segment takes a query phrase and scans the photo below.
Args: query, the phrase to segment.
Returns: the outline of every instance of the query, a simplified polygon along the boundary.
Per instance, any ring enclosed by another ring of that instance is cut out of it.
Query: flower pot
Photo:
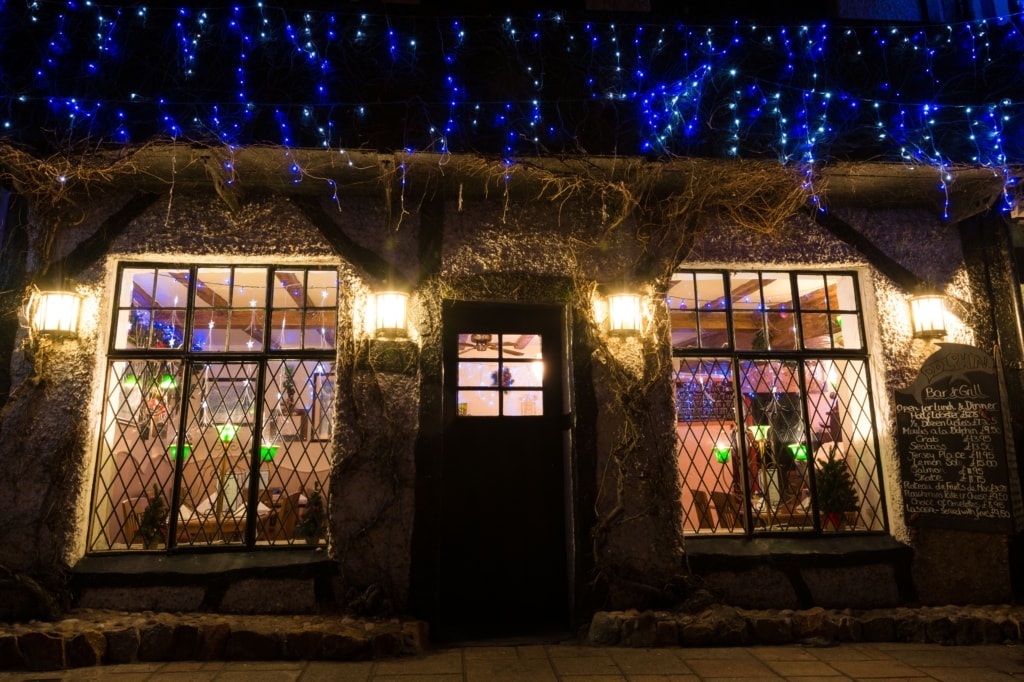
[[[827,512],[822,514],[822,529],[837,531],[843,526],[844,514],[840,512]]]

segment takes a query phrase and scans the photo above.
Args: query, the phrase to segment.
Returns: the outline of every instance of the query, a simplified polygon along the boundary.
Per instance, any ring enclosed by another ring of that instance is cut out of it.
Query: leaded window
[[[684,533],[746,535],[772,533],[866,532],[886,530],[885,514],[864,322],[855,272],[709,271],[687,270],[674,274],[667,297],[672,335],[678,454],[681,481]]]
[[[282,547],[325,541],[328,480],[334,423],[336,337],[338,322],[338,276],[335,268],[232,265],[169,266],[129,264],[119,267],[105,382],[88,544],[88,552],[194,547]]]

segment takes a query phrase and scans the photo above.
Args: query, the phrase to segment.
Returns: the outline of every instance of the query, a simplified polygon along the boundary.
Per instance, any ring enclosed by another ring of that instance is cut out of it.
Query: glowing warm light
[[[613,333],[635,333],[640,331],[642,327],[640,295],[623,293],[612,295],[608,297],[609,312],[608,317],[609,331]]]
[[[380,337],[395,338],[406,336],[407,332],[407,307],[408,295],[401,292],[389,291],[376,294],[375,299],[374,330],[376,335]]]
[[[531,370],[533,374],[537,381],[543,381],[544,367],[543,361],[538,359],[531,363]]]
[[[50,292],[36,292],[32,297],[29,304],[30,308],[28,316],[33,330],[38,334],[64,337],[77,335],[81,303],[81,297],[74,293],[49,291]]]
[[[940,338],[946,336],[945,303],[944,297],[940,295],[924,295],[910,298],[910,305],[911,321],[914,338]]]

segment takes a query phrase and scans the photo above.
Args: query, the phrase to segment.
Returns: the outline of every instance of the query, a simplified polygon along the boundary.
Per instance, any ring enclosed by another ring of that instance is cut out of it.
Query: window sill
[[[304,577],[311,576],[335,564],[320,548],[283,551],[170,554],[160,553],[129,553],[85,556],[71,570],[77,579],[101,582],[116,576],[202,576],[230,574],[234,577],[242,577],[250,573],[264,577],[275,575],[294,577]]]
[[[685,552],[691,565],[696,570],[711,570],[760,564],[770,560],[775,565],[784,565],[790,562],[805,567],[810,565],[825,566],[889,562],[910,562],[912,555],[912,549],[887,535],[844,535],[809,537],[757,537],[745,539],[709,537],[688,537],[685,541]]]

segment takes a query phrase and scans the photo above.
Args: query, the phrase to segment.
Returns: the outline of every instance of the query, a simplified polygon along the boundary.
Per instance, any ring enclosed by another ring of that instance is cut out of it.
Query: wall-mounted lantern
[[[378,337],[394,339],[407,336],[407,310],[408,294],[401,292],[391,291],[377,293],[374,298],[375,303],[374,318],[374,334]]]
[[[72,337],[77,336],[82,298],[78,293],[54,291],[35,291],[30,298],[27,316],[33,332],[37,334],[60,337]]]
[[[642,328],[641,297],[636,294],[620,293],[608,296],[608,316],[609,332],[615,334],[632,334],[639,333]]]
[[[910,301],[910,311],[911,323],[914,337],[924,339],[942,338],[947,335],[946,326],[945,297],[938,294],[929,294],[912,297]]]

